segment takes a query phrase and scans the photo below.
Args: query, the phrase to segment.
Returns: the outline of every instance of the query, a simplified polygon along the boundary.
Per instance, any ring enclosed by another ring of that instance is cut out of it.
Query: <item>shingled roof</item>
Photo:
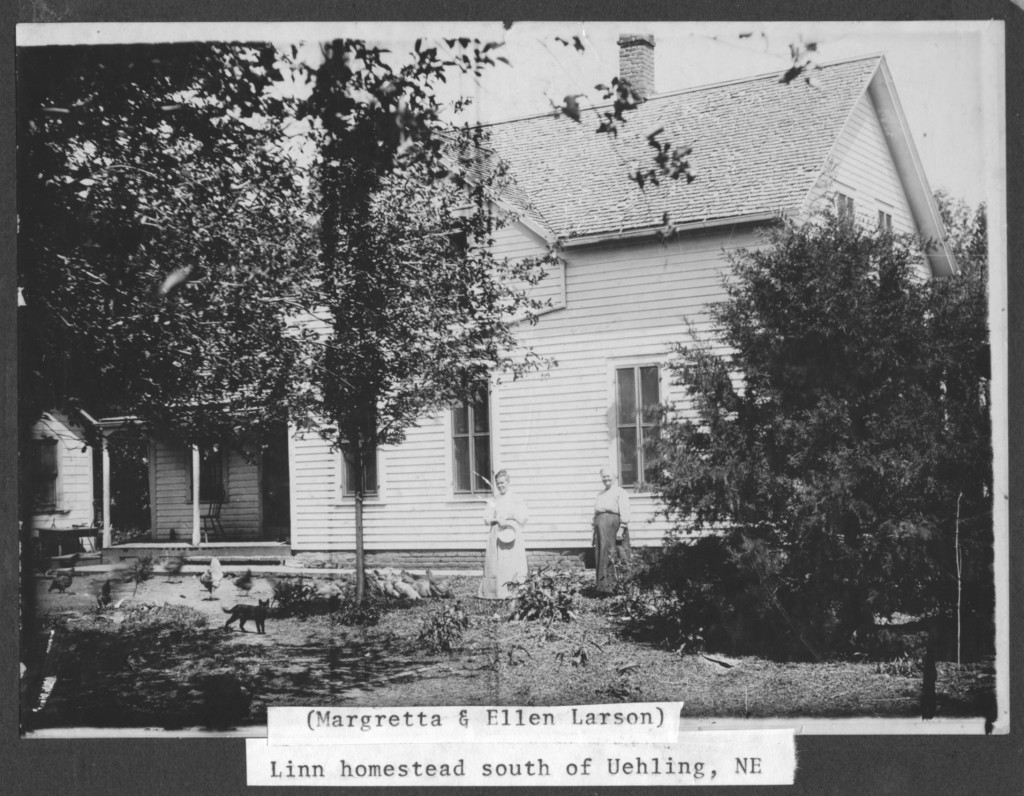
[[[674,225],[767,214],[800,208],[823,169],[837,137],[882,61],[881,55],[824,65],[813,73],[814,87],[801,78],[788,84],[780,83],[779,72],[654,96],[629,113],[617,136],[596,133],[601,108],[584,110],[581,123],[549,114],[489,125],[490,144],[507,164],[519,190],[513,200],[535,226],[561,239],[661,227],[666,211]],[[697,175],[696,181],[664,180],[660,186],[647,185],[642,191],[627,175],[652,164],[654,152],[646,137],[659,127],[665,128],[660,140],[694,148],[689,160]],[[522,193],[530,198],[524,207]]]

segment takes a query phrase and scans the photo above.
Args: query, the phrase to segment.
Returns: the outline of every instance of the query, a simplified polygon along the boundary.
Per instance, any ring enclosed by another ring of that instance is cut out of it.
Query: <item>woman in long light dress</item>
[[[510,489],[510,478],[506,470],[501,470],[495,476],[496,495],[488,503],[484,513],[484,522],[490,527],[484,561],[484,572],[478,594],[482,599],[506,599],[513,594],[508,584],[521,582],[526,578],[528,570],[524,532],[524,527],[528,519],[527,505]]]

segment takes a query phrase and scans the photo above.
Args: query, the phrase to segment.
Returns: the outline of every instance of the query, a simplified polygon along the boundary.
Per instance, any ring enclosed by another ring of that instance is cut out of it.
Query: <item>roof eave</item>
[[[878,114],[885,137],[918,231],[923,238],[932,242],[933,246],[926,254],[933,276],[948,276],[959,272],[959,267],[946,242],[946,234],[940,213],[920,160],[886,63],[883,56],[868,86],[868,93]]]
[[[761,212],[742,215],[700,220],[675,224],[674,229],[675,233],[683,233],[738,225],[770,223],[778,220],[782,212]],[[627,241],[654,237],[659,234],[663,234],[664,226],[655,226],[636,229],[611,231],[562,239],[562,244],[566,249],[610,242]]]
[[[113,417],[102,417],[95,421],[95,425],[102,430],[107,430],[129,426],[140,426],[145,425],[145,421],[137,416],[115,416]]]
[[[512,215],[514,222],[520,224],[550,245],[554,245],[557,239],[551,230],[541,221],[537,219],[527,210],[520,208],[501,197],[491,200],[499,209]]]

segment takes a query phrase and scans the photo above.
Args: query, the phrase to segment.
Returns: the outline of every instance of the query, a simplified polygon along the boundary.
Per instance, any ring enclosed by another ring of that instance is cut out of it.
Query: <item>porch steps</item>
[[[237,566],[281,566],[291,558],[291,548],[287,543],[231,542],[226,543],[200,544],[199,548],[186,543],[135,543],[116,546],[102,550],[102,562],[106,564],[129,564],[146,555],[157,559],[182,556],[187,564],[208,566],[214,556],[223,564]]]
[[[185,565],[209,566],[215,556],[221,564],[227,566],[250,566],[254,567],[271,566],[283,566],[290,555],[267,556],[263,555],[244,556],[234,555],[218,556],[209,555],[205,556],[184,556]]]

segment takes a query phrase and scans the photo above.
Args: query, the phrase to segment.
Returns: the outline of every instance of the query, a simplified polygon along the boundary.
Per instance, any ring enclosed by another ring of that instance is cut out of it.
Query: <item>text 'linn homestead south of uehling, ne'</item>
[[[390,784],[482,786],[533,783],[558,787],[618,783],[672,786],[703,784],[792,784],[795,767],[794,730],[679,731],[679,703],[629,705],[516,707],[271,708],[268,712],[268,738],[246,740],[249,785],[318,785],[377,786]]]

